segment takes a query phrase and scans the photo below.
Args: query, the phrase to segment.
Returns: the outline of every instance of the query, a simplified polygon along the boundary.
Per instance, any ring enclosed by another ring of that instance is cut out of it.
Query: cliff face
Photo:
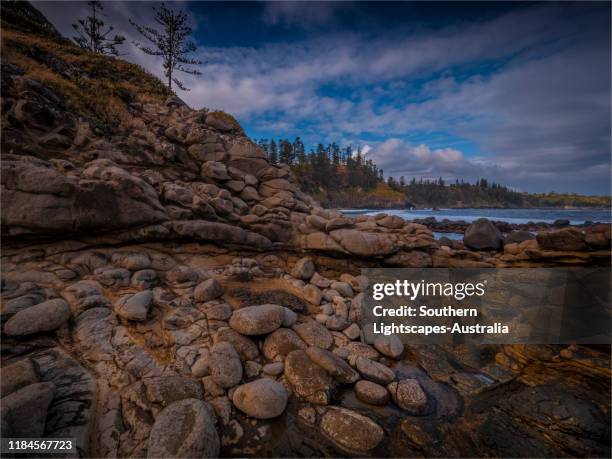
[[[366,279],[358,273],[363,266],[453,267],[584,266],[609,264],[610,229],[588,235],[569,229],[543,234],[537,239],[507,245],[503,252],[441,248],[426,227],[387,215],[351,218],[324,209],[300,190],[287,167],[272,165],[229,114],[189,109],[178,98],[162,96],[150,76],[122,61],[88,55],[61,41],[43,39],[30,32],[3,31],[2,109],[2,403],[4,436],[76,437],[81,455],[97,457],[255,455],[494,456],[610,456],[609,349],[579,346],[406,347],[394,337],[374,339],[358,326]]]

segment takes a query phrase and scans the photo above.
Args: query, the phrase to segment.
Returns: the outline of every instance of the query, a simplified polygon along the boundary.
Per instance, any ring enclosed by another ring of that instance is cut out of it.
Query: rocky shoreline
[[[3,66],[2,236],[2,436],[76,437],[81,457],[352,456],[448,457],[453,456],[610,456],[610,349],[585,346],[403,346],[398,337],[372,337],[360,323],[363,292],[368,283],[359,270],[374,266],[423,267],[483,267],[610,266],[610,227],[561,228],[539,233],[536,238],[508,241],[497,226],[486,220],[465,228],[465,244],[460,247],[438,243],[427,225],[387,215],[349,217],[320,207],[311,197],[301,192],[287,166],[272,165],[232,118],[219,112],[191,109],[173,96],[164,103],[131,102],[129,116],[111,136],[103,135],[66,108],[55,91],[23,76],[17,67]]]

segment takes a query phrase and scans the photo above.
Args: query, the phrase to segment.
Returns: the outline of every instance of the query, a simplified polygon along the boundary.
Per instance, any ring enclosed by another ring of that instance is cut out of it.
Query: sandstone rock
[[[259,419],[270,419],[281,415],[285,409],[288,399],[288,395],[287,391],[283,385],[270,379],[264,378],[239,386],[233,394],[232,400],[237,408],[249,416]]]
[[[292,351],[307,348],[306,343],[292,330],[285,328],[279,328],[266,337],[262,349],[264,355],[270,360],[275,360],[279,357],[283,358]]]
[[[201,172],[202,176],[210,178],[216,180],[220,180],[222,181],[231,179],[229,175],[228,175],[226,166],[223,163],[214,161],[208,161],[202,164]]]
[[[128,320],[141,321],[146,320],[149,311],[153,296],[153,292],[150,290],[146,290],[135,294],[121,297],[117,303],[116,310],[117,314]]]
[[[537,237],[536,237],[539,247],[544,250],[571,251],[578,251],[587,249],[588,247],[585,241],[585,234],[576,228],[566,228],[554,231],[538,233]]]
[[[383,227],[391,229],[399,229],[404,226],[405,222],[401,217],[393,215],[388,215],[376,221],[376,224]]]
[[[0,380],[0,398],[4,397],[24,387],[38,382],[39,378],[30,359],[26,358],[15,363],[10,364],[2,368],[1,372],[2,376]]]
[[[306,257],[299,260],[294,266],[291,272],[291,274],[293,277],[307,281],[312,277],[315,272],[315,268],[314,264],[310,258]]]
[[[500,250],[503,240],[502,234],[492,222],[485,218],[480,218],[472,223],[465,231],[463,241],[466,246],[474,250]]]
[[[345,249],[349,252],[356,255],[366,257],[379,257],[392,254],[398,250],[399,246],[391,235],[383,233],[374,233],[356,230],[357,229],[341,229],[330,232],[331,237],[341,245]]]
[[[360,380],[355,385],[355,394],[357,398],[365,403],[376,405],[386,405],[389,401],[389,392],[385,387],[370,381]]]
[[[329,349],[333,343],[333,338],[329,331],[324,326],[314,321],[311,320],[293,325],[293,329],[297,334],[301,338],[310,346],[315,346],[324,349]]]
[[[305,221],[307,225],[318,230],[320,230],[325,231],[326,229],[327,224],[327,220],[319,216],[315,215],[311,215],[307,216]]]
[[[302,294],[307,301],[315,305],[321,304],[322,294],[319,288],[311,284],[307,284],[302,290]]]
[[[327,350],[316,347],[309,347],[306,351],[309,358],[328,372],[333,378],[342,383],[351,384],[359,379],[359,374],[348,365],[344,360]]]
[[[185,399],[173,403],[161,411],[157,417],[149,435],[147,457],[152,458],[187,458],[218,457],[220,450],[220,441],[215,426],[215,416],[212,408],[205,402],[195,399]]]
[[[282,306],[270,304],[251,306],[234,311],[229,323],[231,328],[244,335],[259,335],[269,333],[280,327],[283,321],[284,315],[284,310]]]
[[[340,276],[340,282],[344,282],[349,284],[353,291],[357,292],[361,292],[365,291],[369,284],[369,280],[363,275],[355,276],[345,273]]]
[[[215,299],[219,297],[223,294],[223,288],[219,282],[215,279],[208,279],[197,286],[194,291],[194,297],[196,301],[202,302],[206,302]]]
[[[334,386],[331,376],[320,366],[314,363],[303,350],[297,350],[288,354],[285,360],[285,368],[284,372],[285,376],[292,386],[297,395],[312,403],[323,405],[330,403]]]
[[[240,356],[243,361],[254,360],[260,355],[257,347],[251,339],[241,334],[230,328],[220,328],[214,337],[214,343],[223,342],[228,342],[232,344]]]
[[[327,410],[321,419],[320,426],[322,432],[327,437],[342,451],[351,454],[365,454],[377,447],[384,438],[385,432],[380,426],[370,419],[351,410],[338,407],[332,407]]]
[[[419,383],[416,379],[405,379],[398,382],[393,382],[388,385],[388,389],[394,402],[401,408],[413,415],[419,415],[423,413],[427,406],[427,396]]]
[[[9,336],[22,336],[51,331],[55,330],[64,324],[71,317],[71,312],[67,302],[62,299],[52,299],[19,311],[8,320],[4,327],[4,333]]]
[[[270,363],[263,366],[263,369],[262,369],[265,374],[273,376],[277,376],[284,372],[284,366],[283,362],[273,362],[275,363]]]
[[[376,383],[386,385],[390,383],[395,379],[395,375],[394,371],[380,363],[371,360],[364,357],[357,357],[356,364],[357,369],[363,377]]]
[[[378,335],[374,340],[373,344],[376,349],[382,354],[388,357],[396,359],[400,357],[404,350],[404,346],[403,344],[397,335]]]
[[[45,431],[45,425],[48,409],[54,397],[55,391],[55,384],[48,382],[41,382],[28,385],[2,398],[0,407],[1,427],[1,433],[3,438],[10,437],[16,438],[33,437],[42,437]]]
[[[336,217],[327,222],[324,229],[328,232],[338,229],[352,227],[353,223],[351,219],[346,217]]]
[[[226,388],[230,388],[237,385],[241,381],[243,374],[243,368],[238,354],[232,345],[227,342],[219,342],[212,347],[209,367],[213,381],[221,387]]]

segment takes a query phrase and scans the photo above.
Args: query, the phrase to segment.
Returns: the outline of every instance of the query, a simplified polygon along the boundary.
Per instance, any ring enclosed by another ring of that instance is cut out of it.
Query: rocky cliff
[[[90,56],[65,44],[20,31],[3,32],[2,101],[2,436],[76,437],[81,457],[162,457],[366,455],[381,456],[610,456],[610,348],[575,346],[406,347],[395,337],[372,337],[358,326],[366,278],[358,274],[364,266],[465,267],[610,266],[610,229],[602,227],[588,234],[572,228],[541,234],[539,238],[478,251],[439,245],[425,226],[384,215],[350,218],[324,209],[300,190],[287,167],[272,165],[231,116],[221,112],[191,109],[175,96],[165,97],[131,85],[139,75],[144,83],[153,78],[130,67],[107,77],[96,72],[129,65],[112,59],[92,71],[91,62],[105,58]],[[101,113],[74,96],[91,87],[112,89],[100,96]]]

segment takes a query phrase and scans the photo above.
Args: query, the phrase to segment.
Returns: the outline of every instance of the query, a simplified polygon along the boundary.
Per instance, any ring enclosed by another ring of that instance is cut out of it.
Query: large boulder
[[[310,346],[315,346],[324,349],[329,349],[333,343],[333,337],[326,327],[313,320],[309,320],[305,322],[298,323],[293,326],[293,329],[301,339],[305,341]]]
[[[150,290],[146,290],[135,294],[123,296],[118,301],[116,307],[117,314],[125,319],[135,321],[142,321],[146,320],[153,298],[153,292]]]
[[[585,234],[581,231],[575,228],[565,228],[559,230],[539,233],[536,238],[540,248],[544,250],[569,251],[579,251],[588,249],[588,246],[585,241]]]
[[[427,397],[420,384],[416,379],[405,379],[398,382],[393,382],[388,385],[388,389],[394,402],[401,408],[413,415],[418,415],[423,414],[427,406]]]
[[[275,360],[278,358],[283,358],[292,351],[307,348],[306,344],[293,330],[285,328],[279,328],[266,337],[262,349],[265,356],[270,360]]]
[[[485,218],[480,218],[469,225],[464,234],[463,243],[469,248],[475,250],[500,250],[503,241],[503,237],[500,231],[492,222]]]
[[[40,381],[38,375],[30,359],[26,358],[17,362],[13,363],[2,368],[2,376],[0,380],[0,397],[3,397],[21,388]]]
[[[385,434],[383,429],[373,421],[367,417],[348,409],[337,407],[327,409],[320,422],[320,428],[323,434],[328,438],[342,451],[350,454],[361,455],[368,453],[379,445],[384,438]]]
[[[278,382],[271,379],[266,378],[256,380],[238,387],[233,394],[232,401],[237,408],[249,416],[259,419],[269,419],[274,418],[282,414],[287,404],[288,398],[288,393],[284,386]]]
[[[310,257],[305,257],[297,261],[291,272],[292,276],[299,279],[307,281],[312,277],[315,272],[315,266]]]
[[[219,297],[223,294],[223,288],[219,282],[215,279],[208,279],[197,286],[194,291],[194,297],[196,301],[202,302],[206,302],[215,299]]]
[[[355,382],[359,379],[359,374],[348,365],[344,360],[333,353],[327,350],[316,347],[309,347],[306,352],[309,358],[328,372],[336,380],[342,383],[351,384]]]
[[[4,333],[9,336],[22,336],[55,330],[65,323],[71,316],[70,308],[67,302],[62,299],[52,299],[19,311],[8,320],[4,328]]]
[[[209,458],[218,457],[220,450],[220,441],[215,426],[216,419],[212,407],[203,401],[196,399],[184,399],[173,403],[162,410],[157,417],[149,435],[147,455],[148,458]]]
[[[385,387],[370,381],[364,380],[360,380],[355,385],[355,394],[358,399],[365,403],[376,405],[386,405],[390,398],[388,390]]]
[[[330,232],[331,237],[336,241],[347,251],[358,256],[369,257],[380,257],[388,255],[398,251],[400,246],[393,235],[385,233],[377,233],[361,231],[354,229],[341,229]]]
[[[376,362],[364,357],[357,357],[356,364],[357,369],[364,378],[379,384],[389,384],[395,379],[395,375],[394,371],[380,363]]]
[[[244,335],[258,335],[270,333],[280,327],[283,321],[285,312],[282,306],[271,304],[264,304],[262,305],[250,306],[234,311],[230,319],[229,324],[231,328]]]

